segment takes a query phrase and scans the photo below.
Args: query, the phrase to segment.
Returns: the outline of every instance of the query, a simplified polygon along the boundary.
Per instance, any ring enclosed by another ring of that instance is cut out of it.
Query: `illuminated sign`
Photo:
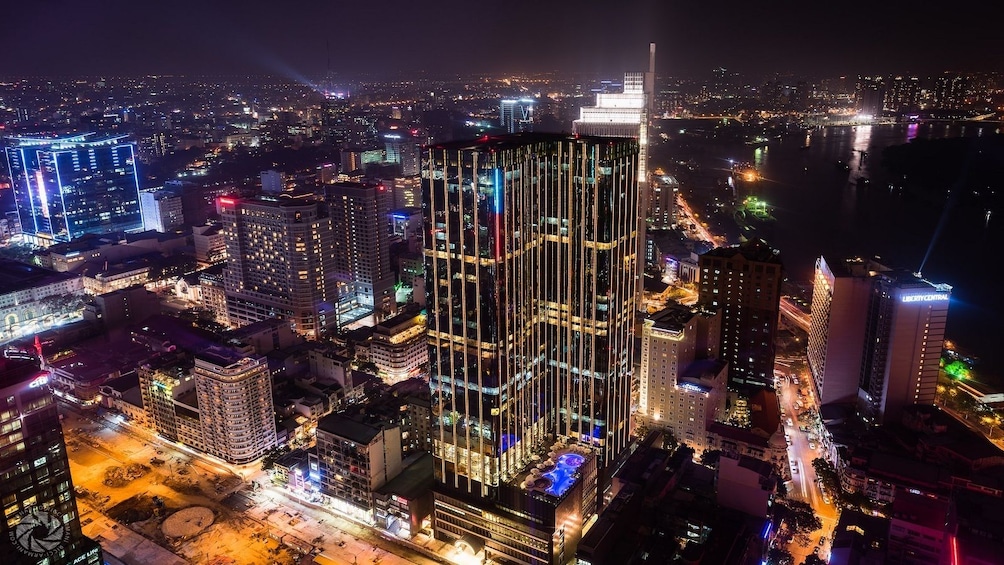
[[[219,202],[222,204],[229,205],[234,205],[235,201],[233,199],[227,198],[219,198]]]
[[[48,379],[49,381],[48,375],[39,375],[32,380],[28,383],[29,388],[37,388],[48,384]]]
[[[684,382],[677,385],[681,389],[691,392],[703,393],[707,393],[706,389],[697,385],[690,383]]]
[[[906,295],[901,297],[901,301],[905,303],[922,302],[927,302],[944,301],[949,300],[949,294],[945,293],[930,293],[928,294]]]

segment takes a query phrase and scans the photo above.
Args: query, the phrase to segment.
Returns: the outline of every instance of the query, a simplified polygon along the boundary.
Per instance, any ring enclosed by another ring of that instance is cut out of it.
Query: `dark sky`
[[[659,74],[680,76],[703,75],[717,65],[754,75],[789,72],[819,76],[865,72],[935,72],[945,70],[1004,70],[1004,35],[999,28],[1004,15],[1004,2],[997,0],[940,2],[935,12],[932,1],[876,0],[867,1],[675,0],[316,0],[312,1],[212,0],[0,0],[0,76],[35,75],[266,73],[293,77],[324,74],[329,44],[332,70],[336,72],[479,71],[523,71],[560,70],[611,73],[644,69],[649,41],[657,41]]]

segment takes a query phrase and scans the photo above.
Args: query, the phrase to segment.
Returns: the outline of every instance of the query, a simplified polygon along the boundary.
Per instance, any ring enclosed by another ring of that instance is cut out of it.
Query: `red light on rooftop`
[[[220,203],[226,205],[235,205],[235,200],[230,198],[222,198],[222,197],[218,199]]]

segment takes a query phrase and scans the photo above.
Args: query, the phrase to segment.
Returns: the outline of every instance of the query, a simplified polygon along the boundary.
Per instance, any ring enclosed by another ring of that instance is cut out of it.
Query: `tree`
[[[823,458],[815,458],[812,462],[813,469],[823,485],[828,491],[836,496],[842,492],[840,482],[839,475],[831,463]]]
[[[816,516],[811,506],[805,502],[794,500],[787,500],[782,503],[778,501],[774,506],[791,531],[795,534],[808,534],[822,528],[822,524],[818,516]]]
[[[717,468],[718,464],[721,454],[721,450],[707,450],[702,453],[700,459],[700,463],[705,466],[713,468]]]
[[[769,550],[768,555],[768,563],[771,565],[792,565],[794,561],[793,557],[789,552],[782,548],[778,547],[774,547]]]
[[[817,554],[813,553],[808,555],[804,561],[802,565],[826,565],[827,562],[820,558]]]

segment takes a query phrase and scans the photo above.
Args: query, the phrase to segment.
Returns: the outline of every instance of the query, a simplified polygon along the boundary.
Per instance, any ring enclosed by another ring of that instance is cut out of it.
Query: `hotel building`
[[[434,522],[435,535],[475,554],[533,565],[565,563],[573,557],[583,524],[597,511],[602,476],[627,446],[629,437],[638,233],[638,140],[537,134],[517,134],[468,142],[451,142],[430,147],[423,177],[426,275],[429,332],[433,455],[436,479]]]
[[[336,327],[337,318],[335,314],[336,285],[333,279],[334,255],[332,221],[324,204],[308,196],[291,197],[285,195],[277,197],[263,197],[251,200],[223,197],[218,199],[218,208],[223,222],[227,261],[224,277],[228,318],[231,324],[239,327],[268,318],[279,318],[290,322],[295,332],[311,337],[317,337]]]

